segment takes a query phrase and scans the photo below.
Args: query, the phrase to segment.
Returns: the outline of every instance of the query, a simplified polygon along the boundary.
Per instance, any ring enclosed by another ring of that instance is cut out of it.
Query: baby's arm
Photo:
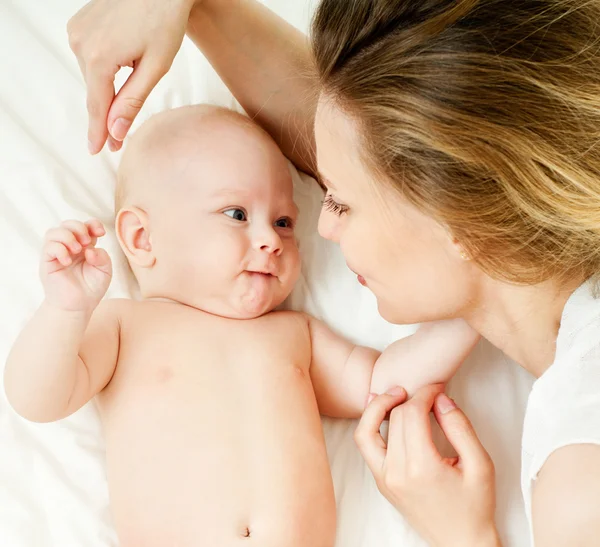
[[[85,224],[69,220],[60,227],[48,232],[41,262],[41,276],[45,291],[45,300],[16,340],[6,364],[4,380],[8,400],[17,412],[31,421],[46,422],[58,420],[71,414],[87,402],[107,384],[114,370],[118,352],[119,332],[115,306],[108,301],[98,306],[108,287],[111,276],[111,262],[105,251],[94,247],[97,237],[104,235],[104,228],[97,220]]]
[[[374,365],[381,353],[374,349],[355,345],[333,331],[324,323],[312,317],[308,318],[312,352],[310,373],[320,413],[327,416],[343,418],[356,418],[361,416],[366,404]]]
[[[375,364],[369,392],[379,394],[394,386],[404,386],[410,398],[419,387],[436,383],[446,383],[453,375],[472,350],[480,338],[479,334],[470,327],[464,320],[454,319],[423,324],[413,335],[397,341],[387,347]]]
[[[322,322],[309,316],[309,325],[312,347],[311,377],[321,414],[333,417],[358,418],[362,413],[370,393],[379,393],[398,385],[404,387],[410,395],[418,388],[428,384],[448,381],[480,338],[462,319],[425,324],[413,335],[393,343],[382,353],[374,349],[355,345],[333,332]]]

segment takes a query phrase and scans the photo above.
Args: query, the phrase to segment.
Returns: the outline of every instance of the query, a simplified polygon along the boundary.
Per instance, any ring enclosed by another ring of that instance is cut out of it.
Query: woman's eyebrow
[[[316,179],[318,183],[324,190],[331,189],[335,189],[330,180],[326,177],[319,171],[317,171],[316,175]]]

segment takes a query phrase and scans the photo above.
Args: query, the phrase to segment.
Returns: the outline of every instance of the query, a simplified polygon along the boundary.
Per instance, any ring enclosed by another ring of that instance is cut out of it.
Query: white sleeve
[[[599,342],[577,359],[571,354],[570,362],[556,363],[552,368],[558,365],[557,369],[548,371],[551,375],[545,383],[534,387],[532,398],[538,426],[535,431],[530,431],[531,441],[531,464],[529,472],[529,480],[534,480],[550,455],[556,450],[562,447],[575,444],[600,444],[600,333],[595,333]]]

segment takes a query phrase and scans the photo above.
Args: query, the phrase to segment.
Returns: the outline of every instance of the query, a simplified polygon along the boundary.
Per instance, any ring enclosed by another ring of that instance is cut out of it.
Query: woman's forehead
[[[415,207],[408,202],[390,180],[370,167],[364,159],[366,152],[362,144],[358,123],[335,104],[333,100],[322,96],[318,105],[315,121],[315,135],[317,150],[318,177],[323,184],[338,197],[352,202],[354,206],[376,208],[378,215],[386,217],[388,222],[393,223],[404,222],[409,219],[413,222],[420,223],[425,221],[425,217],[432,221],[428,216],[418,212]]]
[[[323,183],[329,188],[341,191],[340,186],[357,183],[359,189],[364,186],[368,186],[370,175],[362,159],[363,153],[357,128],[357,124],[345,113],[329,100],[320,100],[315,119],[315,140],[316,144],[318,173]]]
[[[381,205],[381,201],[388,202],[392,196],[398,197],[398,192],[379,174],[365,161],[366,151],[362,141],[358,123],[330,100],[325,99],[319,102],[315,120],[315,136],[317,155],[317,168],[319,180],[328,188],[340,196],[348,199],[376,201]]]

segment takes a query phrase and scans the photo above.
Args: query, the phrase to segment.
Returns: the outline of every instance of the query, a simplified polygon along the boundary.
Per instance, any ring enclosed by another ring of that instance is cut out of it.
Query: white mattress
[[[62,219],[97,217],[111,225],[114,175],[119,156],[105,152],[94,158],[87,155],[85,89],[75,60],[67,45],[65,22],[84,2],[80,0],[0,0],[0,248],[2,252],[0,275],[0,360],[3,364],[13,339],[43,297],[37,275],[38,254],[44,232]],[[59,424],[35,425],[21,420],[8,406],[2,388],[0,398],[0,547],[107,547],[117,545],[109,514],[101,432],[93,403]],[[453,382],[449,391],[469,414],[496,464],[498,481],[498,523],[506,545],[521,546],[529,545],[519,486],[520,440],[524,407],[532,380],[487,343],[481,343]],[[317,237],[315,227],[321,195],[308,178],[295,181],[302,220],[299,231],[304,260],[303,278],[289,302],[320,317],[355,341],[380,347],[414,329],[389,325],[378,317],[373,297],[356,283],[355,277],[346,269],[338,249]],[[338,547],[410,547],[424,544],[379,494],[352,441],[354,421],[324,421],[339,510]],[[185,43],[171,70],[151,96],[140,119],[163,109],[197,101],[233,106],[231,95],[191,43]],[[267,4],[301,29],[306,29],[310,13],[308,1],[266,0]],[[109,296],[130,295],[133,287],[111,233],[105,243],[118,266]]]

